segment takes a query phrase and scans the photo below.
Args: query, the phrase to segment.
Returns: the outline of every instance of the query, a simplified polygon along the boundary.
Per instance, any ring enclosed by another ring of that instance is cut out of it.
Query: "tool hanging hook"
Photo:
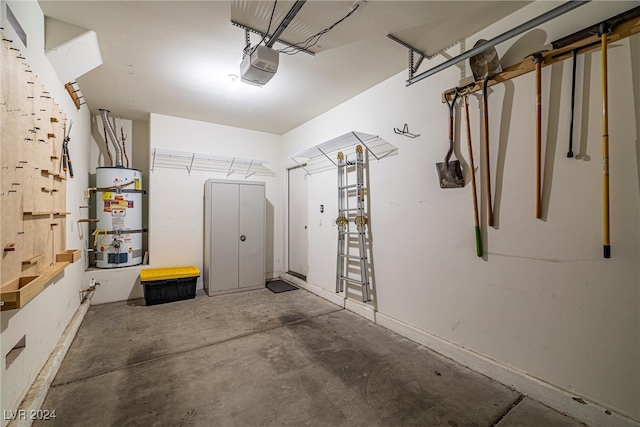
[[[403,129],[401,130],[398,128],[394,128],[394,133],[405,136],[411,138],[415,138],[420,136],[420,134],[416,134],[409,132],[408,126],[405,122]]]

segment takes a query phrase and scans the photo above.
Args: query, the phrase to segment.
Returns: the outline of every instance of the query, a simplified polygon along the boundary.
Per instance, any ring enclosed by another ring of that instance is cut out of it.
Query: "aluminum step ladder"
[[[361,289],[363,302],[371,301],[371,294],[367,253],[366,228],[368,221],[365,209],[365,200],[363,147],[359,144],[356,148],[356,161],[348,161],[343,152],[339,152],[337,156],[338,160],[337,168],[338,176],[338,215],[336,222],[338,230],[336,289],[336,293],[344,292],[349,283],[359,285]],[[348,175],[353,175],[353,166],[355,166],[356,183],[350,183]],[[349,244],[357,238],[357,254],[355,246]],[[356,226],[356,231],[349,227],[352,223]]]

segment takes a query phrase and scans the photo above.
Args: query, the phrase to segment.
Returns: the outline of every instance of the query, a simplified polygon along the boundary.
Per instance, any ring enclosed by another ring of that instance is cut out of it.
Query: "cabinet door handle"
[[[241,235],[240,238],[240,239],[243,243],[246,239],[246,236],[245,235]]]

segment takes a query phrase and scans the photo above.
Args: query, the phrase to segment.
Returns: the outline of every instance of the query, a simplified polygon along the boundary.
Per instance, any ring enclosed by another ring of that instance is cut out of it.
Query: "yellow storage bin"
[[[153,268],[142,269],[140,275],[141,282],[148,282],[153,281],[174,279],[192,277],[198,277],[200,273],[199,269],[194,266],[184,266],[182,267]]]
[[[186,266],[184,267],[158,268],[150,268],[141,270],[140,276],[141,282],[144,287],[144,292],[145,302],[147,306],[195,298],[196,281],[200,274],[199,268],[192,266]]]

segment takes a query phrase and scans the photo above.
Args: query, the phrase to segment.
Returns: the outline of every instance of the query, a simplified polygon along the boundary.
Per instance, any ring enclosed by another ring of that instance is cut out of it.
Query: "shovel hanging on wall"
[[[454,113],[455,103],[458,97],[458,90],[454,91],[453,99],[449,99],[451,94],[445,94],[445,99],[449,108],[449,149],[442,163],[437,163],[436,166],[438,172],[440,185],[441,188],[459,188],[464,187],[464,178],[459,160],[450,160],[452,153],[453,155],[454,131]]]
[[[491,192],[489,141],[489,131],[488,108],[487,93],[488,81],[495,75],[503,71],[495,48],[492,47],[477,54],[469,59],[470,67],[476,82],[482,81],[483,121],[485,156],[485,164],[484,166],[486,178],[487,206],[487,218],[489,227],[493,225],[493,212]],[[475,43],[474,47],[484,44],[487,40],[481,39]]]

